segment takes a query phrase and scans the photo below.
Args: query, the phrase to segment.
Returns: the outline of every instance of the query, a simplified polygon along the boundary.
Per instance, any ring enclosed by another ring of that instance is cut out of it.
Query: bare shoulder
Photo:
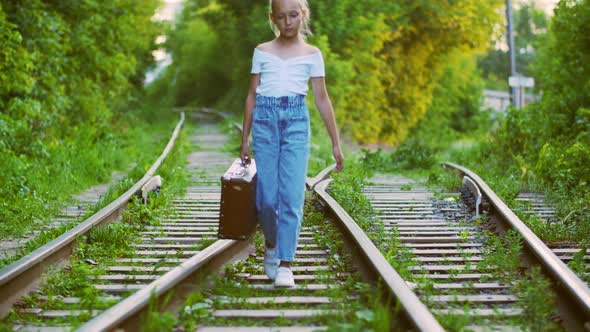
[[[272,41],[267,42],[263,43],[257,45],[256,48],[263,51],[270,51],[272,48]]]
[[[312,54],[317,53],[322,51],[319,48],[309,44],[305,43],[304,46],[305,54]]]

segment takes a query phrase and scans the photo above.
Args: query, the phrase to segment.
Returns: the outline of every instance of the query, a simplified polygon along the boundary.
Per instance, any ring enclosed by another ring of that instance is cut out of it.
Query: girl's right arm
[[[250,83],[245,103],[243,124],[242,129],[242,140],[240,157],[243,161],[246,157],[250,158],[249,145],[249,137],[252,125],[253,111],[255,107],[256,95],[256,88],[258,87],[260,78],[260,74],[253,74]]]

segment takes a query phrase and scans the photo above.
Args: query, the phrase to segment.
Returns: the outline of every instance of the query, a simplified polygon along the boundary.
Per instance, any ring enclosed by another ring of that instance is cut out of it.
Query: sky
[[[533,1],[537,4],[538,8],[545,10],[547,14],[552,15],[553,9],[558,2],[558,0],[535,0]]]
[[[159,20],[171,20],[182,8],[182,6],[183,0],[163,0],[164,4],[154,16],[154,19]]]

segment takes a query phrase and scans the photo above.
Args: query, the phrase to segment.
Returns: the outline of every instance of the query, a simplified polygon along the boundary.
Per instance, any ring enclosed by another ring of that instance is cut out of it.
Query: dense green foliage
[[[435,99],[427,116],[404,144],[390,156],[379,154],[371,156],[398,169],[425,168],[436,167],[437,161],[450,160],[466,166],[480,175],[527,223],[545,241],[571,240],[580,241],[590,236],[590,211],[587,203],[590,198],[590,174],[586,171],[590,160],[590,63],[590,43],[584,32],[590,27],[590,1],[563,0],[558,5],[553,20],[545,38],[547,43],[538,46],[537,58],[532,66],[542,93],[541,99],[523,109],[512,109],[492,123],[485,113],[477,112],[472,91],[478,80],[475,72],[472,79],[468,70],[453,70],[444,74],[439,82],[454,82],[440,87],[441,95]],[[545,191],[556,205],[561,222],[549,223],[526,216],[513,199],[523,190]],[[463,103],[449,97],[454,95],[463,96]],[[462,93],[455,93],[450,89],[463,89]],[[451,105],[448,112],[445,105]]]
[[[42,156],[47,148],[59,143],[59,139],[68,134],[76,134],[83,125],[85,130],[93,130],[84,134],[98,137],[105,132],[105,126],[111,115],[111,109],[126,103],[133,86],[141,86],[143,74],[148,60],[149,51],[157,30],[150,20],[158,1],[148,1],[142,6],[137,6],[134,1],[68,1],[46,2],[39,0],[21,2],[4,1],[0,9],[0,25],[2,29],[0,92],[0,106],[3,110],[1,116],[3,127],[1,148],[20,155]]]
[[[543,183],[554,188],[569,191],[573,190],[585,195],[590,194],[590,175],[587,171],[587,166],[590,162],[590,81],[590,40],[585,32],[590,28],[590,0],[580,1],[563,0],[557,6],[545,44],[539,51],[539,58],[534,67],[543,93],[542,99],[524,109],[510,111],[497,133],[491,148],[495,155],[508,160],[522,159],[523,176],[533,176]]]
[[[141,6],[130,0],[113,0],[53,1],[32,0],[28,1],[0,1],[0,152],[2,159],[0,172],[0,237],[10,233],[10,228],[23,232],[28,224],[47,215],[49,203],[66,197],[81,186],[107,180],[112,170],[124,167],[136,153],[128,145],[143,134],[130,128],[137,118],[138,107],[130,107],[128,111],[123,111],[141,90],[144,70],[152,63],[151,51],[159,28],[151,19],[158,4],[157,0],[143,1]]]
[[[587,220],[590,215],[587,205],[590,194],[590,174],[588,170],[590,158],[590,39],[586,32],[590,27],[590,1],[561,0],[557,7],[546,39],[546,43],[539,51],[539,57],[534,66],[534,70],[543,94],[541,100],[521,110],[511,110],[499,129],[490,148],[492,155],[501,160],[520,160],[521,177],[534,180],[561,194],[562,200],[569,199],[568,208],[561,210],[562,218],[571,213],[567,220],[570,229],[583,229],[586,237],[590,235],[590,231]]]
[[[450,54],[455,52],[470,53],[485,46],[498,17],[496,11],[503,2],[494,0],[478,1],[471,0],[453,1],[402,1],[394,2],[382,0],[361,1],[351,0],[310,1],[313,34],[309,41],[322,50],[326,63],[328,89],[335,107],[338,123],[358,141],[363,143],[380,142],[395,144],[401,142],[424,115],[432,99],[432,92]],[[154,93],[165,96],[157,87],[163,88],[175,83],[175,90],[171,97],[178,106],[190,104],[210,105],[215,104],[223,111],[240,112],[246,92],[253,49],[257,44],[274,38],[267,22],[267,1],[248,2],[233,0],[188,0],[181,18],[168,44],[173,52],[175,63],[166,74],[167,79],[156,85]]]
[[[405,149],[416,150],[414,146],[417,144],[429,147],[429,154],[447,147],[453,142],[464,137],[485,133],[489,127],[491,120],[490,112],[482,111],[482,97],[483,81],[476,65],[476,58],[472,55],[459,52],[453,52],[446,59],[441,76],[435,83],[432,102],[425,116],[411,132],[408,140],[402,145],[401,150]],[[407,166],[412,167],[411,163]]]

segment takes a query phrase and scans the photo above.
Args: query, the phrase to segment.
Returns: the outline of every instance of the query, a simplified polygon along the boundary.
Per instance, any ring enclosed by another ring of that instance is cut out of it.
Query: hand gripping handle
[[[251,163],[251,161],[249,157],[247,155],[245,158],[241,160],[241,166],[245,168],[247,168]]]

